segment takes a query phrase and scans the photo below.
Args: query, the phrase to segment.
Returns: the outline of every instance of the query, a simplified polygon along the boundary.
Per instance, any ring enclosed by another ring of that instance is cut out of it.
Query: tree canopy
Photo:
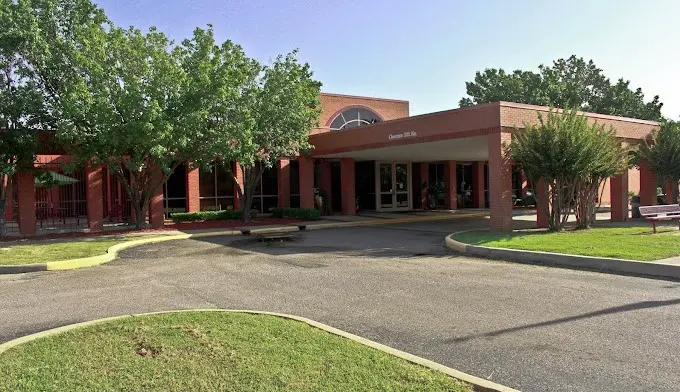
[[[535,126],[528,124],[523,131],[516,132],[508,149],[510,158],[514,160],[524,172],[544,213],[549,217],[549,230],[562,230],[571,213],[575,210],[579,227],[587,228],[594,222],[598,192],[606,179],[622,172],[627,168],[627,156],[620,142],[615,136],[614,130],[595,123],[589,125],[586,117],[578,114],[574,109],[561,113],[551,109],[546,119],[539,113],[539,124]]]
[[[652,170],[666,180],[671,182],[672,186],[672,200],[678,203],[678,184],[680,181],[680,123],[668,120],[662,123],[660,129],[652,133],[652,140],[641,147],[639,151],[639,158],[645,159],[649,163]]]
[[[659,96],[654,96],[651,101],[645,101],[645,96],[640,88],[632,89],[629,81],[621,78],[614,82],[605,76],[602,70],[596,66],[592,60],[587,61],[574,55],[566,59],[558,59],[551,65],[540,65],[537,71],[516,70],[509,73],[502,69],[491,68],[475,74],[474,81],[466,82],[466,92],[468,96],[461,99],[459,103],[461,107],[499,101],[506,101],[546,106],[576,109],[591,112],[657,121],[662,119],[661,108],[663,104],[659,100]]]

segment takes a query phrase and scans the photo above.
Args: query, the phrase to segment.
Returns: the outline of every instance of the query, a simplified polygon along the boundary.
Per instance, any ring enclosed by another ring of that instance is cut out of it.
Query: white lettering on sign
[[[389,134],[389,135],[388,139],[391,140],[405,138],[416,137],[417,135],[418,134],[414,131],[408,131],[406,132],[393,134]]]

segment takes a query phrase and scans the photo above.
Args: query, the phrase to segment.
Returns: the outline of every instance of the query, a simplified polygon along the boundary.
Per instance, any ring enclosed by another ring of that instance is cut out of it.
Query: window
[[[212,167],[210,171],[201,170],[199,177],[200,211],[232,209],[234,204],[234,185],[232,177],[222,165],[218,164]]]
[[[377,123],[382,121],[378,115],[370,110],[362,108],[352,108],[343,111],[332,120],[330,127],[333,130],[338,130],[355,128],[363,125]]]

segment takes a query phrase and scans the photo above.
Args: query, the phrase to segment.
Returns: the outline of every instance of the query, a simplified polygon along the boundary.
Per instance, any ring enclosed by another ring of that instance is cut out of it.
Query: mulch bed
[[[166,223],[163,228],[153,229],[134,230],[127,227],[119,230],[108,230],[94,233],[80,232],[75,232],[52,234],[40,235],[28,237],[24,236],[15,236],[0,238],[0,242],[8,242],[26,239],[44,239],[71,238],[90,237],[114,235],[131,234],[161,233],[167,231],[181,230],[179,231],[192,230],[217,229],[233,229],[246,226],[287,225],[307,221],[302,219],[288,218],[277,218],[265,217],[263,218],[257,218],[249,222],[237,220],[208,221],[200,222]]]

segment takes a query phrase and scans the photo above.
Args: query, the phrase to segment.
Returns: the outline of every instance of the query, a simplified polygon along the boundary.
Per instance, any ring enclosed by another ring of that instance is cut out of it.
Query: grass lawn
[[[98,255],[106,253],[107,249],[116,244],[140,238],[143,236],[136,236],[132,235],[124,238],[117,238],[80,240],[53,242],[37,243],[22,245],[4,244],[0,242],[0,265],[10,265],[40,263],[86,257]]]
[[[301,323],[271,316],[213,312],[190,312],[130,318],[92,326],[41,339],[15,347],[0,355],[0,385],[11,391],[44,390],[71,391],[341,391],[473,391],[469,386],[447,376]]]
[[[568,254],[616,258],[645,261],[656,260],[680,255],[680,236],[676,228],[664,227],[658,227],[658,234],[653,234],[651,227],[627,227],[625,228],[599,228],[587,230],[568,231],[556,233],[534,232],[495,233],[487,232],[467,232],[456,234],[453,238],[458,241],[474,245],[535,251],[543,251]]]

